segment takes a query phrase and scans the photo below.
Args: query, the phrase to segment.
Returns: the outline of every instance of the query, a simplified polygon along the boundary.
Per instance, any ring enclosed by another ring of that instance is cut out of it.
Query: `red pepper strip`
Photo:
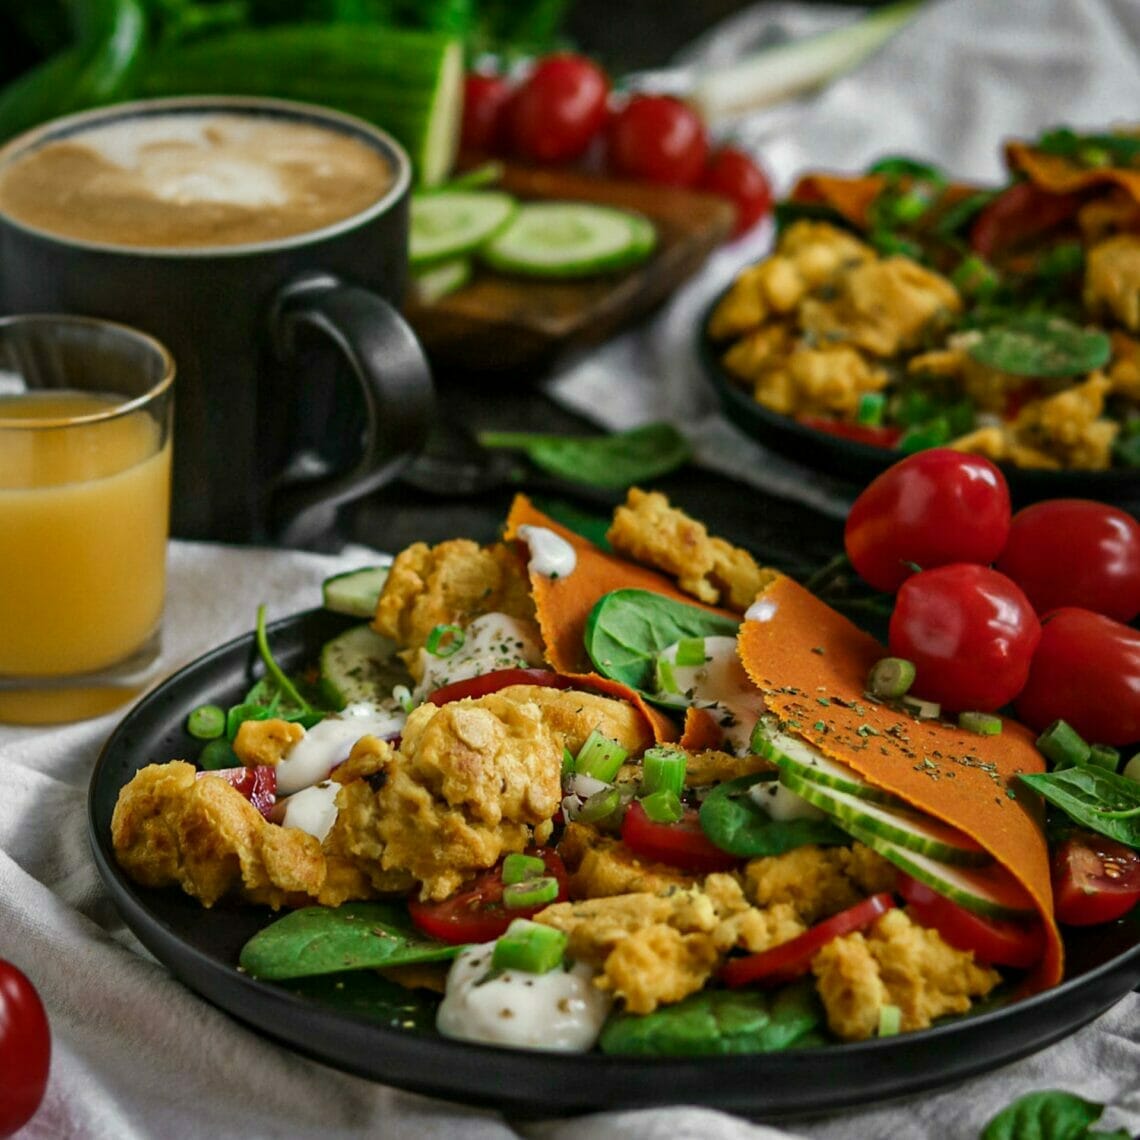
[[[813,429],[842,438],[869,445],[889,449],[895,447],[902,434],[901,429],[891,426],[878,426],[851,423],[813,416],[804,416],[799,418],[798,422]]]
[[[979,212],[971,228],[969,244],[974,251],[987,258],[1014,248],[1047,232],[1073,216],[1084,199],[1081,195],[1052,193],[1029,182],[1015,182]]]

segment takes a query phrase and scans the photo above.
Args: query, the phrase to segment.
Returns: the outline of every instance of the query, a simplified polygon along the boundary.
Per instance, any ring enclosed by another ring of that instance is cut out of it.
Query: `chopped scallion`
[[[1119,765],[1121,754],[1116,748],[1107,745],[1093,743],[1090,748],[1090,753],[1087,763],[1091,766],[1096,766],[1115,772]]]
[[[958,715],[958,725],[962,729],[983,735],[999,735],[1002,730],[1002,721],[1000,717],[994,714],[975,711],[964,711]]]
[[[901,1010],[899,1006],[891,1004],[880,1005],[879,1014],[878,1037],[885,1037],[897,1035],[900,1031],[901,1025]]]
[[[587,797],[582,803],[575,816],[576,821],[586,823],[595,823],[610,816],[621,807],[621,792],[615,787],[609,787]]]
[[[512,852],[505,856],[502,868],[502,880],[505,885],[517,884],[543,876],[546,872],[546,864],[541,857]]]
[[[681,639],[677,644],[674,662],[676,666],[687,667],[702,666],[707,660],[704,637],[690,637]]]
[[[563,750],[561,770],[562,781],[575,772],[575,758],[572,752],[564,745]]]
[[[868,692],[874,696],[889,700],[901,698],[908,692],[915,679],[916,670],[913,663],[903,658],[895,657],[886,657],[877,661],[870,671],[867,682]]]
[[[188,717],[186,726],[189,734],[197,739],[208,741],[223,736],[226,726],[226,713],[220,706],[213,704],[204,704],[192,710]]]
[[[660,656],[656,660],[655,676],[656,682],[656,688],[658,693],[676,694],[680,693],[680,688],[675,676],[673,663]]]
[[[929,701],[908,695],[904,695],[900,702],[902,707],[918,719],[937,719],[941,713],[941,705],[937,702]]]
[[[198,762],[201,769],[211,771],[227,768],[242,767],[241,761],[234,752],[228,739],[222,738],[217,738],[206,743],[199,755]]]
[[[1140,782],[1140,753],[1137,753],[1126,763],[1121,774],[1126,778]]]
[[[641,799],[640,803],[647,817],[653,822],[669,824],[678,822],[684,817],[684,808],[678,796],[674,791],[667,789],[661,789]]]
[[[575,771],[606,782],[612,781],[628,755],[628,751],[617,742],[594,729],[585,740],[575,759]]]
[[[502,897],[503,905],[509,909],[519,909],[540,906],[555,901],[559,892],[558,880],[551,876],[543,876],[514,883],[504,886]]]
[[[882,424],[886,402],[886,398],[882,392],[865,392],[860,395],[856,411],[856,423],[867,426],[878,426]]]
[[[496,941],[492,956],[492,968],[500,970],[511,969],[529,973],[542,974],[561,966],[568,936],[560,930],[523,919],[514,919],[504,934]]]
[[[1037,747],[1052,764],[1055,769],[1083,765],[1088,761],[1091,751],[1089,744],[1064,720],[1058,719],[1046,728],[1036,740]]]
[[[463,629],[457,625],[451,624],[441,624],[436,626],[430,631],[424,646],[428,653],[441,658],[449,657],[459,650],[464,644],[465,636]]]
[[[642,790],[647,796],[662,790],[668,790],[679,796],[684,786],[687,758],[686,754],[680,749],[657,746],[647,749],[642,758],[643,767]]]
[[[414,701],[410,689],[405,685],[395,685],[392,690],[392,697],[406,714],[411,712],[414,706]]]

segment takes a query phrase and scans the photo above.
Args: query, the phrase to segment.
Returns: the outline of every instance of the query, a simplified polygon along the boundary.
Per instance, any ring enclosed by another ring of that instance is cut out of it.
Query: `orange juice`
[[[94,671],[131,656],[158,626],[163,605],[170,491],[170,443],[162,425],[143,410],[86,422],[78,418],[106,412],[125,398],[76,392],[46,391],[0,397],[0,675],[50,677]],[[20,421],[58,419],[59,426],[18,426]]]

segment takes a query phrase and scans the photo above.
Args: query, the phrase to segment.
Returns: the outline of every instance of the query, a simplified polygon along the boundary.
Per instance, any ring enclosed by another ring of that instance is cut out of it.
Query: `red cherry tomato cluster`
[[[1125,512],[1099,502],[1073,499],[1047,500],[1012,514],[1008,487],[999,469],[983,457],[934,448],[905,458],[875,479],[854,502],[845,527],[845,548],[853,567],[873,588],[897,594],[888,634],[891,653],[915,663],[914,694],[956,710],[993,711],[1012,702],[1020,719],[1039,731],[1062,718],[1088,739],[1115,745],[1140,741],[1140,633],[1126,624],[1140,614],[1140,524]]]
[[[683,101],[667,95],[635,94],[622,101],[613,100],[607,75],[591,60],[568,51],[541,57],[528,75],[516,84],[501,76],[473,72],[466,77],[461,144],[465,150],[517,157],[536,163],[570,163],[581,159],[597,146],[606,170],[618,177],[695,188],[727,198],[736,206],[736,234],[742,233],[767,215],[772,205],[772,191],[765,172],[746,152],[730,146],[712,147],[703,118]]]
[[[49,1075],[51,1047],[50,1030],[43,1004],[32,984],[23,972],[10,962],[0,960],[0,1137],[10,1136],[24,1126],[36,1112],[44,1096]]]

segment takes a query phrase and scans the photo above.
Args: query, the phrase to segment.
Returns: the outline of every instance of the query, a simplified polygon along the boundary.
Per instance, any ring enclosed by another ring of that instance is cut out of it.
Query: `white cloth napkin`
[[[681,1107],[527,1124],[400,1092],[317,1065],[255,1035],[184,988],[144,951],[119,920],[95,873],[86,835],[86,788],[97,753],[121,713],[92,721],[51,729],[0,727],[0,956],[16,963],[36,982],[48,1009],[55,1046],[45,1104],[21,1137],[114,1140],[378,1136],[400,1140],[509,1140],[520,1135],[535,1140],[774,1140],[795,1136],[826,1140],[972,1140],[993,1113],[1022,1092],[1061,1087],[1112,1105],[1102,1125],[1140,1131],[1140,997],[1132,994],[1093,1024],[1052,1048],[958,1088],[776,1129],[709,1110]],[[784,190],[797,170],[822,165],[851,169],[883,151],[903,151],[935,158],[963,177],[997,176],[997,141],[1060,121],[1098,128],[1140,108],[1140,6],[1133,0],[937,0],[875,59],[816,98],[741,123],[741,136],[760,153]],[[761,254],[768,237],[762,230],[723,250],[655,321],[572,366],[550,386],[556,397],[614,427],[665,416],[692,427],[703,460],[792,496],[841,512],[844,503],[827,484],[765,453],[721,420],[700,382],[691,350],[695,315],[739,266]],[[260,601],[277,617],[316,604],[321,580],[330,573],[375,560],[375,553],[355,547],[336,557],[174,542],[163,658],[171,671],[252,625]],[[764,5],[700,46],[711,53],[730,49],[748,22],[767,16],[822,20],[823,9]]]

